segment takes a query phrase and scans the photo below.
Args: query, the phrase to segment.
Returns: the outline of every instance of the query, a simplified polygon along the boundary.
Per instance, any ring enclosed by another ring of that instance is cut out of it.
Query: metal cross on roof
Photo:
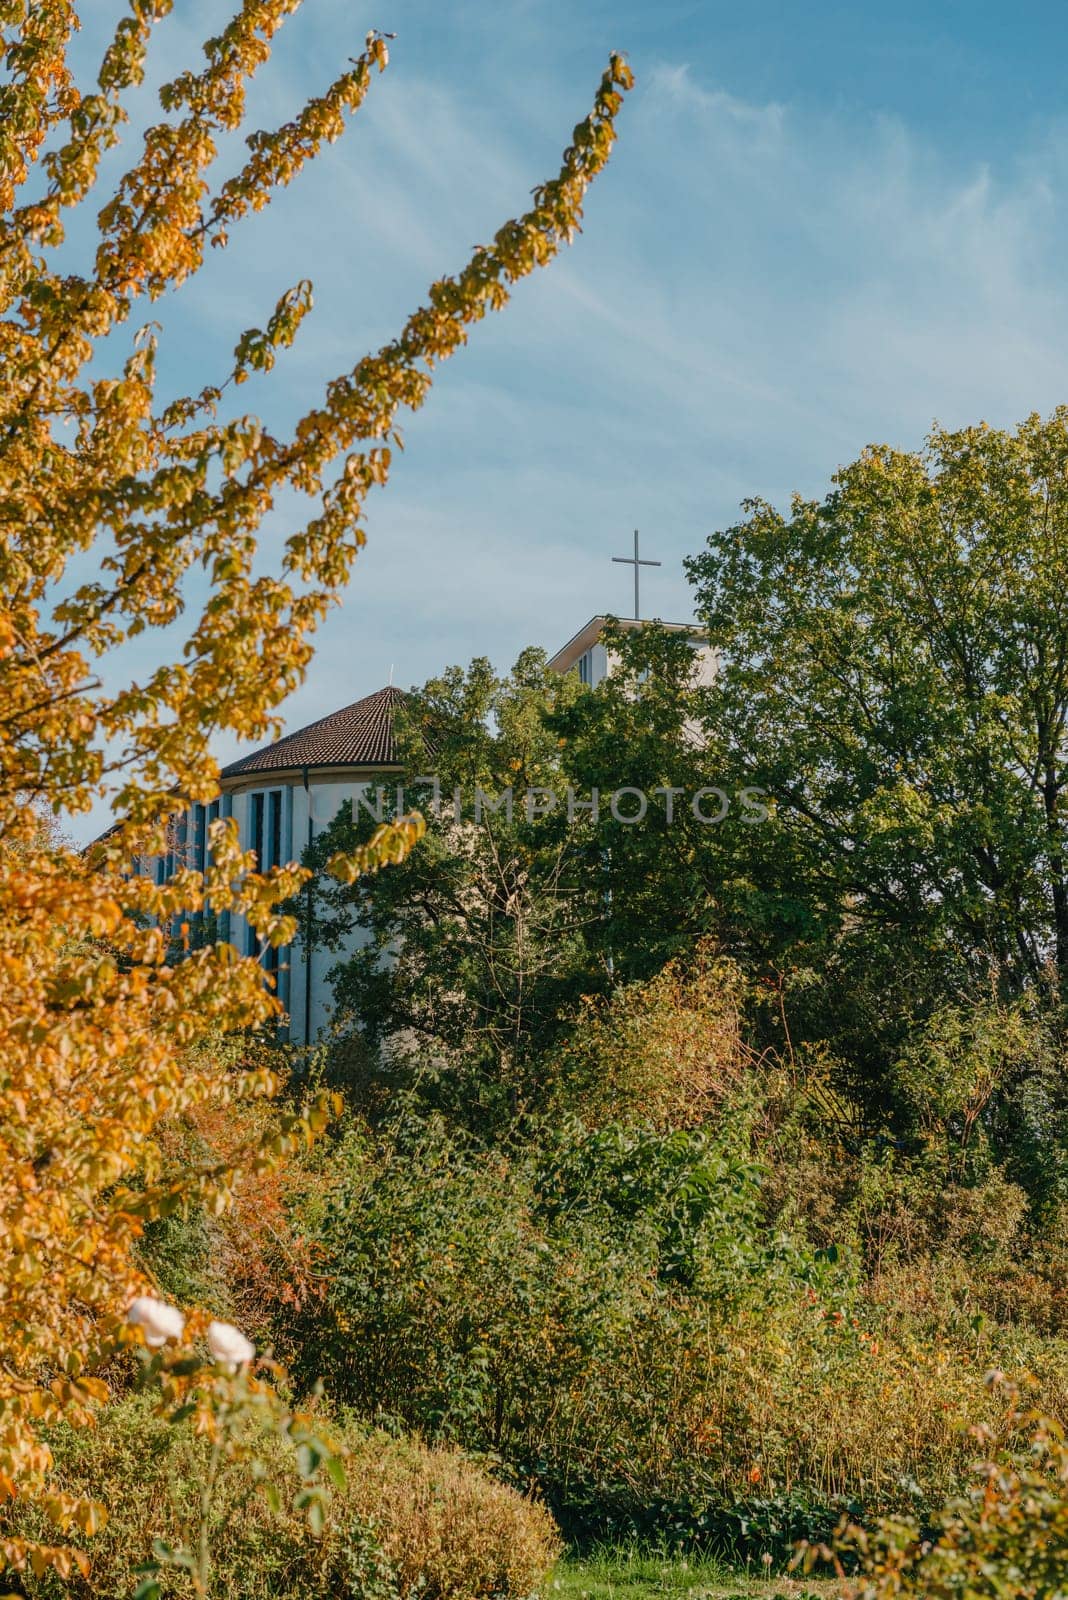
[[[634,569],[634,617],[636,621],[640,618],[639,601],[639,570],[642,565],[661,567],[662,562],[639,558],[639,531],[634,529],[634,553],[633,558],[614,557],[612,562],[632,565]]]

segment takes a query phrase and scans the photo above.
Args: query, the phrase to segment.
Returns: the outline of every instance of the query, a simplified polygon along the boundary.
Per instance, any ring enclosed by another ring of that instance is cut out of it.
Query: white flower
[[[207,1341],[213,1358],[233,1372],[239,1364],[250,1362],[256,1355],[255,1347],[234,1325],[224,1322],[212,1321],[207,1328]]]
[[[161,1347],[168,1339],[180,1339],[185,1328],[185,1317],[177,1308],[150,1296],[139,1296],[133,1300],[127,1312],[127,1322],[142,1328],[145,1344],[151,1348]]]

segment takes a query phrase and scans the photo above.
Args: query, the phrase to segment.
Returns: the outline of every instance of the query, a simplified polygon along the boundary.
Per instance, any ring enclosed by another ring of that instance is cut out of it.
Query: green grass
[[[558,1565],[548,1586],[548,1600],[644,1600],[648,1597],[678,1597],[682,1600],[835,1600],[836,1585],[822,1580],[802,1579],[787,1575],[774,1576],[728,1569],[712,1558],[661,1556],[624,1548],[593,1553],[583,1558],[567,1556]]]

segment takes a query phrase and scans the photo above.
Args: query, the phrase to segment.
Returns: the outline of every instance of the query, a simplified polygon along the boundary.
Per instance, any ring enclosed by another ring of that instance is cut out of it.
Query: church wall
[[[333,998],[328,976],[330,969],[363,942],[362,935],[354,935],[341,950],[311,950],[310,959],[299,936],[282,954],[279,977],[279,991],[289,1013],[289,1038],[294,1044],[314,1043],[329,1031],[333,1018]],[[307,791],[302,782],[288,782],[283,789],[283,831],[287,846],[284,860],[300,860],[310,840],[324,832],[342,807],[351,806],[354,797],[367,792],[373,801],[373,791],[381,780],[358,782],[350,779],[333,782],[310,779]],[[246,828],[254,795],[272,787],[268,784],[264,790],[254,789],[235,799],[245,800]],[[251,836],[242,829],[242,843],[251,846]]]
[[[719,655],[717,650],[706,643],[698,636],[689,641],[693,649],[694,665],[692,681],[695,686],[708,687],[714,683],[718,671]],[[590,653],[593,658],[593,676],[591,682],[594,687],[615,671],[620,659],[618,653],[609,651],[599,642]]]
[[[589,654],[591,665],[591,669],[589,682],[591,687],[595,687],[608,676],[611,669],[611,664],[609,654],[603,643],[599,640],[590,647]]]
[[[237,823],[242,850],[259,849],[261,867],[265,868],[300,860],[311,838],[317,837],[354,798],[364,794],[373,806],[379,785],[389,794],[393,779],[379,775],[367,780],[351,778],[323,782],[309,776],[308,788],[288,774],[272,782],[268,774],[246,780],[246,787],[226,791],[210,810],[210,815],[232,816]],[[288,1036],[294,1044],[315,1043],[331,1026],[334,1004],[327,975],[330,969],[364,941],[357,934],[341,950],[312,950],[309,963],[299,936],[290,947],[260,955],[265,967],[275,976],[276,990],[289,1016]],[[160,882],[181,864],[200,869],[204,866],[209,816],[206,808],[199,807],[175,817],[171,824],[172,848],[166,857],[137,863],[137,870],[152,873]],[[244,917],[226,912],[209,936],[230,942],[241,955],[257,954],[258,942]]]
[[[710,687],[715,681],[719,666],[719,652],[715,648],[702,644],[695,651],[696,666],[694,677],[695,684],[702,687]]]

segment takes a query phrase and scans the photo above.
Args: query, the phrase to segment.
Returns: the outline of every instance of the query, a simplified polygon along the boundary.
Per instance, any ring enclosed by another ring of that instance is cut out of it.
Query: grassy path
[[[612,1551],[583,1558],[565,1557],[558,1566],[548,1587],[549,1600],[672,1600],[835,1600],[836,1586],[833,1582],[784,1576],[767,1578],[728,1570],[714,1560],[659,1557],[624,1551]]]

